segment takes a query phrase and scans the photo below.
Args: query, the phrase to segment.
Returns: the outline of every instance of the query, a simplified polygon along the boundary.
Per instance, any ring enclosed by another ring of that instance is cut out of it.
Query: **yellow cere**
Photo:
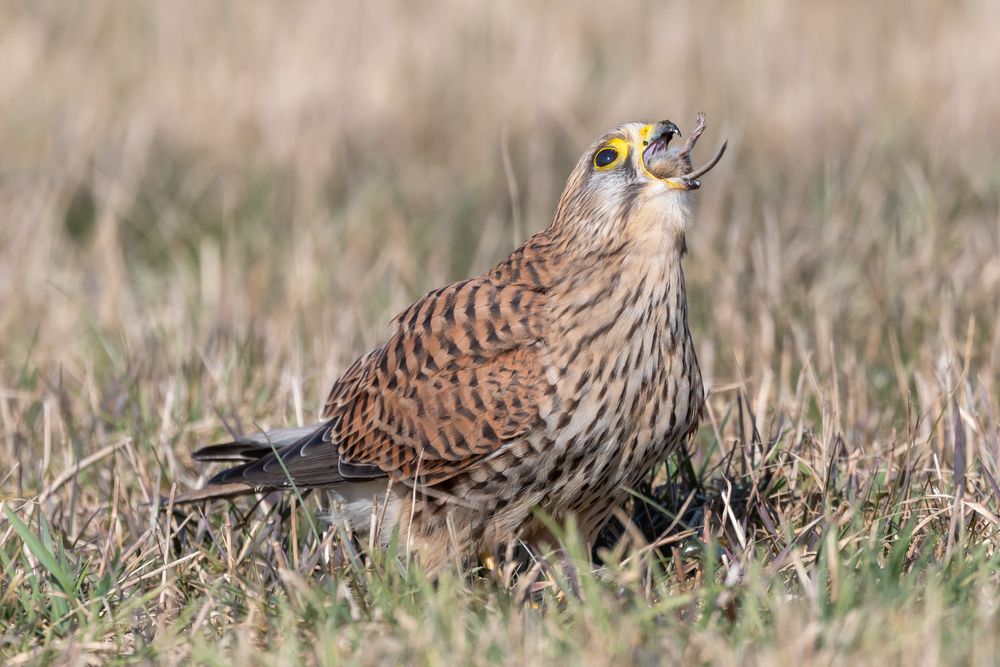
[[[647,124],[640,129],[639,138],[642,147],[639,148],[640,152],[642,156],[643,147],[647,146],[650,139],[655,129],[655,124]],[[642,170],[647,177],[656,180],[660,180],[650,172],[646,167],[644,159],[640,159],[639,162]]]
[[[617,157],[611,162],[602,166],[598,166],[595,161],[595,168],[599,171],[608,171],[614,169],[620,165],[628,155],[629,147],[629,143],[623,139],[619,138],[615,138],[610,140],[599,149],[597,153],[608,148],[614,149],[617,153]]]

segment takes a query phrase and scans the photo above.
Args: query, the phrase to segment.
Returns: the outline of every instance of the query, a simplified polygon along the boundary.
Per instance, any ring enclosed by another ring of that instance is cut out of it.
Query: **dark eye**
[[[617,159],[619,154],[618,151],[612,148],[604,148],[595,155],[594,162],[595,166],[599,168],[606,167],[611,164]]]

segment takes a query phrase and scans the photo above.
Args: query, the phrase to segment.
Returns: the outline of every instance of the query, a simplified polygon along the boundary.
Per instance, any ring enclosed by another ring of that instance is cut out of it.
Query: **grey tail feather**
[[[230,462],[242,464],[233,469],[224,471],[209,481],[206,487],[183,492],[175,496],[173,504],[182,504],[207,500],[229,498],[261,492],[280,487],[283,484],[263,484],[257,485],[241,481],[223,481],[218,478],[257,462],[273,454],[275,448],[279,451],[313,437],[325,426],[325,421],[310,426],[277,428],[272,431],[236,436],[232,441],[208,446],[195,451],[192,456],[195,460],[207,462]],[[161,498],[160,505],[164,508],[169,502],[169,498]]]
[[[326,422],[320,422],[306,427],[288,427],[234,437],[234,441],[207,446],[196,451],[191,455],[195,460],[202,461],[237,462],[253,462],[271,453],[275,449],[281,449],[290,446],[315,433],[324,426]]]
[[[187,502],[295,487],[303,489],[331,486],[346,482],[356,482],[385,477],[387,473],[374,464],[351,464],[341,460],[338,446],[331,439],[331,432],[336,426],[333,420],[302,428],[285,428],[248,436],[241,436],[229,442],[204,448],[194,453],[194,458],[201,461],[215,461],[235,463],[233,467],[225,468],[209,479],[205,489],[182,494],[179,502]]]

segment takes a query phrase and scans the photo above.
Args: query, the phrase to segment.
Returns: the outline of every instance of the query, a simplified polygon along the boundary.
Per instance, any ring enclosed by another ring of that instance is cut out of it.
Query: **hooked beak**
[[[645,165],[649,165],[658,157],[668,157],[681,160],[684,165],[690,165],[690,156],[696,143],[706,128],[705,114],[699,112],[695,127],[690,136],[681,148],[668,150],[667,145],[673,136],[682,136],[675,123],[664,121],[658,124],[654,136],[643,153],[643,160]],[[727,147],[728,142],[724,141],[719,149],[710,161],[701,167],[682,175],[660,179],[671,189],[684,190],[695,190],[701,187],[700,177],[709,171],[719,162]]]

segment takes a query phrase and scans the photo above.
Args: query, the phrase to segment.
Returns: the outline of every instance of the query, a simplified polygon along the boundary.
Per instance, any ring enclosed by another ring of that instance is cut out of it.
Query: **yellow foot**
[[[480,555],[480,560],[484,567],[488,570],[492,572],[496,572],[496,562],[494,556],[489,552],[485,552]]]

